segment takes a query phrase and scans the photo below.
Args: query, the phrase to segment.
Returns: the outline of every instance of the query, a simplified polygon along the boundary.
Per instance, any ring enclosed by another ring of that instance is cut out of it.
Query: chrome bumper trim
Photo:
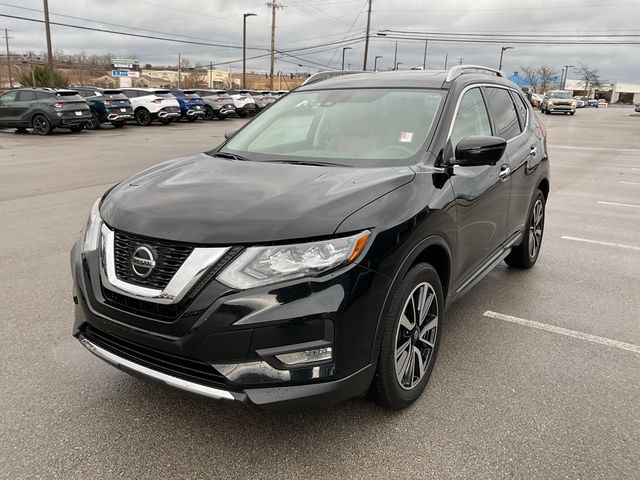
[[[87,348],[93,354],[110,364],[116,367],[124,370],[128,370],[160,382],[172,387],[200,395],[215,399],[236,400],[231,392],[224,390],[206,386],[191,382],[166,374],[159,372],[138,364],[114,354],[104,349],[93,343],[85,337],[80,335],[79,339],[83,346]]]
[[[211,266],[215,264],[229,249],[220,247],[216,248],[195,248],[180,267],[163,290],[156,289],[135,285],[122,281],[117,277],[115,267],[114,248],[115,232],[103,224],[101,234],[101,244],[100,253],[102,258],[100,272],[102,281],[106,288],[115,291],[124,295],[146,301],[164,304],[171,304],[178,303],[197,282]]]

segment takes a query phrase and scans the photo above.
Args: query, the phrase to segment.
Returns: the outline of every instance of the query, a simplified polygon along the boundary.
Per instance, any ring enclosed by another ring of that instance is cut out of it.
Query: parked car
[[[230,95],[233,100],[235,106],[236,114],[240,117],[252,116],[258,113],[258,109],[256,102],[254,98],[249,91],[245,90],[228,90],[228,94]]]
[[[563,90],[550,90],[545,93],[543,100],[540,106],[540,111],[543,113],[550,114],[555,112],[568,113],[574,116],[576,109],[576,101],[573,99],[571,91]]]
[[[97,87],[78,87],[75,88],[88,104],[91,110],[92,119],[87,125],[87,129],[99,129],[103,123],[109,122],[116,128],[120,128],[124,126],[126,122],[133,119],[133,109],[130,100],[118,89],[105,89]]]
[[[598,108],[602,107],[604,108],[608,107],[608,103],[607,103],[606,99],[601,98],[597,100],[597,106]]]
[[[134,112],[134,118],[139,125],[144,126],[150,125],[155,119],[163,124],[167,124],[180,117],[181,113],[178,101],[171,93],[169,89],[139,88],[123,88],[122,92],[131,102]]]
[[[593,107],[598,108],[598,100],[596,99],[592,99],[590,98],[586,100],[588,108],[589,107]]]
[[[195,91],[201,96],[204,103],[205,114],[204,115],[204,119],[211,120],[216,117],[221,120],[225,119],[229,116],[235,114],[236,110],[233,98],[228,94],[226,90],[202,89],[196,89]]]
[[[421,395],[431,374],[447,319],[447,307],[504,260],[512,267],[526,269],[536,264],[542,243],[550,175],[545,130],[517,85],[503,78],[500,72],[475,66],[457,66],[446,72],[389,72],[328,79],[294,90],[207,153],[192,154],[152,167],[116,185],[94,203],[86,227],[71,252],[75,317],[73,334],[92,353],[124,371],[213,399],[242,402],[262,408],[298,408],[341,401],[370,392],[380,403],[395,409],[407,407]]]
[[[583,97],[575,96],[573,97],[576,103],[576,108],[583,108],[587,106],[586,100],[585,102],[582,98]]]
[[[276,100],[290,92],[286,90],[278,90],[276,91],[271,91],[270,93]]]
[[[640,104],[637,104],[635,107],[635,112],[640,112]]]
[[[530,97],[530,102],[533,107],[538,108],[539,108],[542,101],[544,99],[544,95],[533,93]]]
[[[195,90],[191,90],[171,89],[171,93],[175,96],[178,101],[180,106],[181,116],[180,118],[184,118],[190,121],[194,121],[199,118],[203,118],[205,114],[204,102]]]
[[[272,95],[270,91],[260,91],[250,90],[249,93],[254,99],[257,107],[259,111],[260,111],[266,108],[276,101],[276,98]]]
[[[86,101],[74,90],[42,88],[25,88],[8,91],[0,96],[0,128],[15,128],[23,133],[28,128],[32,128],[34,133],[41,135],[51,134],[57,128],[66,128],[73,132],[79,132],[86,126],[91,119],[90,109]]]

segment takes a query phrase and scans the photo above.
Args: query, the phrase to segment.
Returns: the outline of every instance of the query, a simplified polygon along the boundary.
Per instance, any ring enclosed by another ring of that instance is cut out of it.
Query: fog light
[[[289,365],[293,365],[318,362],[332,359],[332,347],[324,347],[310,350],[281,354],[276,355],[276,358],[283,363]]]

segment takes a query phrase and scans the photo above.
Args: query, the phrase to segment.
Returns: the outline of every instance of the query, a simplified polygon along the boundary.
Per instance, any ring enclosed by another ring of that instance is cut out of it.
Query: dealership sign
[[[112,69],[111,76],[115,78],[122,78],[131,77],[136,78],[140,76],[139,61],[135,59],[117,58],[112,58],[111,61]]]

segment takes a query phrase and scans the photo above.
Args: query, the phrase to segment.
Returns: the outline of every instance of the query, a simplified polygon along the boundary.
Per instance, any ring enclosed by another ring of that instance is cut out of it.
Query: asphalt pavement
[[[0,330],[0,479],[194,479],[295,478],[638,479],[640,462],[640,117],[631,117],[632,108],[580,109],[575,116],[545,116],[552,169],[545,237],[537,266],[526,272],[500,266],[449,309],[437,364],[424,395],[410,409],[392,413],[363,398],[321,410],[268,413],[197,399],[129,376],[92,357],[71,335],[73,315],[68,252],[85,221],[92,203],[111,185],[144,168],[164,160],[211,148],[221,142],[225,129],[238,128],[242,120],[127,128],[40,137],[0,129],[0,294],[4,306]]]

